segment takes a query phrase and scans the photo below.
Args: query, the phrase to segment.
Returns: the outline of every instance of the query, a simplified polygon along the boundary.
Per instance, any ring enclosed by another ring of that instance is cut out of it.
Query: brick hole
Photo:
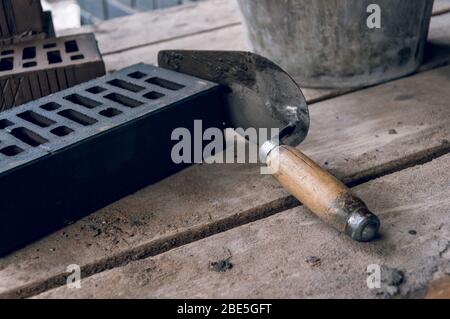
[[[0,119],[0,129],[5,129],[7,127],[14,125],[14,123],[6,119],[2,119],[1,121]]]
[[[185,87],[185,86],[182,85],[168,80],[157,77],[153,77],[145,81],[148,83],[159,86],[163,88],[175,91],[179,90]]]
[[[0,71],[6,71],[11,70],[13,69],[13,65],[14,61],[13,57],[8,57],[10,58],[6,58],[0,59]]]
[[[51,133],[57,136],[62,137],[66,136],[75,131],[65,126],[60,126],[56,128],[55,128],[50,131]]]
[[[61,55],[59,51],[55,50],[57,51],[51,51],[47,52],[47,55],[48,63],[51,64],[61,63],[62,61]]]
[[[136,79],[142,79],[142,78],[147,76],[148,75],[139,71],[135,71],[137,72],[134,72],[130,74],[127,75],[130,77]]]
[[[15,156],[23,152],[25,150],[17,146],[14,145],[10,146],[0,149],[0,153],[6,156],[10,157]]]
[[[96,107],[101,105],[101,103],[97,101],[91,99],[77,94],[73,94],[65,97],[63,98],[75,104],[80,105],[87,108],[92,109]]]
[[[98,113],[101,115],[110,118],[117,116],[123,113],[123,112],[117,109],[113,108],[109,108],[104,110]]]
[[[40,106],[40,108],[41,108],[47,111],[54,111],[60,108],[62,106],[54,102],[50,102]]]
[[[14,50],[10,49],[11,50],[5,50],[1,52],[2,57],[3,56],[6,55],[10,55],[14,54]]]
[[[44,49],[55,48],[57,46],[56,43],[46,43],[48,44],[44,44],[43,47]]]
[[[139,92],[145,89],[144,87],[133,84],[119,79],[116,79],[109,81],[108,84],[123,89],[133,92]]]
[[[156,100],[161,98],[165,96],[164,94],[154,91],[147,93],[144,95],[142,96],[150,100]]]
[[[22,59],[26,60],[27,59],[34,59],[36,56],[36,47],[27,47],[23,49],[22,58]]]
[[[28,129],[23,127],[18,127],[20,128],[16,128],[11,131],[11,135],[12,135],[23,142],[33,147],[36,147],[49,141],[46,139],[34,132]]]
[[[81,60],[85,58],[84,55],[81,54],[77,55],[71,56],[71,60],[73,61],[77,60]]]
[[[103,97],[105,98],[120,104],[127,107],[132,108],[138,107],[145,103],[143,103],[141,102],[128,97],[117,93],[112,93],[105,96]]]
[[[72,121],[82,125],[85,126],[89,126],[94,124],[98,122],[98,121],[84,114],[71,109],[68,109],[58,112],[58,114]]]
[[[33,61],[29,62],[27,62],[23,64],[24,69],[25,68],[28,68],[37,66],[37,62]]]
[[[107,90],[106,89],[102,87],[98,86],[96,86],[86,89],[87,92],[95,94],[98,94],[103,92]]]
[[[80,51],[77,43],[76,40],[70,40],[65,42],[65,49],[66,53],[71,53]]]
[[[19,117],[31,123],[44,128],[56,123],[56,122],[50,119],[32,111],[27,111],[16,115]]]

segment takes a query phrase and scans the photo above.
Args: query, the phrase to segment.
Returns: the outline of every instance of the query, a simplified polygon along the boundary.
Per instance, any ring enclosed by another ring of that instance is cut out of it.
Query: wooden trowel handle
[[[351,190],[342,183],[297,149],[288,146],[282,145],[273,148],[267,156],[266,161],[274,176],[281,184],[285,188],[301,202],[305,206],[323,220],[334,227],[338,230],[347,234],[356,241],[365,242],[371,241],[377,236],[380,224],[379,219],[373,214],[368,209],[364,202],[353,194]]]

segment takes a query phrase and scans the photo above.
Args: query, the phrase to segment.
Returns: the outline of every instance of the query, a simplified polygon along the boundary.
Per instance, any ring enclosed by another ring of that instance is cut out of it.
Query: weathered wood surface
[[[82,32],[95,32],[98,40],[101,52],[105,55],[116,53],[132,49],[151,45],[207,32],[214,32],[221,29],[225,29],[242,24],[243,19],[236,0],[211,0],[203,2],[194,3],[162,10],[145,12],[120,18],[104,21],[95,25],[85,26],[79,29],[71,29],[59,31],[58,35],[75,34]],[[450,0],[435,0],[433,14],[437,15],[450,11]],[[138,32],[143,29],[146,32]]]
[[[430,29],[427,47],[426,46],[425,60],[419,71],[429,70],[436,67],[446,65],[450,62],[450,12],[445,14],[436,16],[431,19]]]
[[[136,15],[105,21],[97,25],[84,27],[79,29],[61,31],[59,35],[64,35],[85,32],[95,32],[108,72],[123,68],[132,64],[143,62],[157,65],[157,55],[160,50],[167,49],[199,49],[210,50],[217,49],[250,50],[246,37],[246,32],[242,22],[242,17],[236,0],[211,0],[155,12],[146,12]],[[305,89],[305,96],[310,103],[342,94],[351,90]]]
[[[369,206],[378,212],[383,222],[381,239],[369,244],[356,243],[326,226],[302,207],[297,208],[193,243],[152,258],[145,259],[83,280],[81,289],[70,289],[63,287],[43,294],[38,298],[168,298],[364,298],[401,296],[420,297],[425,294],[429,281],[446,275],[450,269],[450,205],[448,175],[450,168],[450,155],[446,155],[432,162],[374,180],[355,188],[355,192],[367,200]],[[367,269],[369,265],[381,265],[381,289],[370,290],[367,285]],[[392,279],[396,276],[403,277],[403,281]]]
[[[164,42],[127,51],[126,54],[113,54],[104,56],[106,66],[109,71],[120,69],[128,65],[143,62],[151,64],[157,64],[157,55],[159,51],[167,49],[187,49],[210,50],[250,50],[245,38],[245,32],[242,25],[238,25],[227,28],[199,34]],[[337,96],[352,90],[322,89],[304,89],[305,98],[310,103]]]
[[[251,48],[247,41],[245,27],[241,24],[237,24],[229,27],[221,28],[203,32],[199,34],[193,34],[189,36],[181,37],[172,40],[168,39],[164,41],[155,41],[156,43],[149,45],[127,50],[127,54],[106,54],[104,58],[108,68],[111,70],[119,69],[134,63],[143,62],[153,64],[157,64],[157,54],[160,50],[169,49],[191,49],[214,50],[250,50]],[[439,16],[433,17],[431,23],[429,37],[432,42],[435,38],[449,37],[449,32],[450,24],[448,15]],[[107,38],[103,39],[98,35],[97,36],[100,46],[103,41],[109,41]]]
[[[450,12],[450,0],[435,0],[434,3],[433,11],[433,15],[439,15],[445,13]]]
[[[202,33],[161,42],[149,46],[145,46],[129,50],[125,54],[121,53],[117,54],[108,54],[104,56],[106,66],[108,70],[117,70],[132,64],[142,62],[153,64],[157,64],[157,55],[160,50],[171,49],[188,49],[211,50],[249,50],[251,49],[246,38],[246,32],[243,24],[239,24],[228,27],[217,29]],[[431,44],[427,51],[426,59],[421,67],[421,71],[428,70],[440,65],[446,64],[450,62],[450,13],[445,15],[433,17],[430,24],[429,41]],[[304,88],[303,90],[306,98],[309,103],[313,103],[350,92],[353,89],[310,89]],[[103,40],[99,39],[100,44]]]
[[[0,296],[28,296],[65,282],[66,267],[72,263],[82,266],[85,276],[127,263],[131,260],[157,254],[169,249],[204,237],[287,209],[297,204],[271,176],[260,176],[258,165],[230,165],[201,165],[190,168],[157,184],[146,188],[50,236],[0,260]],[[310,135],[301,147],[303,151],[338,177],[349,183],[357,183],[427,160],[450,151],[450,109],[447,104],[450,97],[450,67],[445,67],[315,104],[311,108],[312,125]]]
[[[212,0],[155,12],[147,12],[136,15],[106,21],[94,26],[87,26],[80,30],[66,30],[62,34],[85,32],[95,32],[102,53],[108,70],[113,71],[133,64],[142,62],[156,64],[158,52],[163,49],[246,50],[251,50],[246,37],[246,32],[236,0]],[[311,103],[343,94],[353,90],[350,89],[303,89],[307,101]],[[432,68],[437,64],[448,63],[450,48],[439,47],[439,51],[429,51],[433,53],[423,67],[423,70]],[[445,23],[436,23],[432,20],[430,37],[435,38],[434,34],[450,33],[450,17],[441,20]],[[450,0],[435,0],[435,8],[439,9],[438,13],[444,13]],[[143,26],[150,26],[140,32],[135,30],[142,30]],[[196,23],[188,23],[193,20]]]

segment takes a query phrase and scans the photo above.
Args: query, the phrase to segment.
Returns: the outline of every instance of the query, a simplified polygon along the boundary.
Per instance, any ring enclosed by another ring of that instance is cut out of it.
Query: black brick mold
[[[0,114],[0,216],[2,221],[0,225],[0,254],[5,254],[95,211],[141,188],[164,178],[186,167],[186,164],[175,165],[171,159],[171,150],[176,141],[170,141],[174,128],[185,127],[194,135],[194,119],[203,120],[203,130],[212,127],[221,127],[221,91],[216,84],[189,76],[147,65],[140,64],[18,107]]]

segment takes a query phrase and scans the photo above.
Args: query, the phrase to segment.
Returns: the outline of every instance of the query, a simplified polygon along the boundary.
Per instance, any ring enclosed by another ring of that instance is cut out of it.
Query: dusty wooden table
[[[382,239],[370,244],[355,243],[320,222],[280,187],[271,176],[260,176],[258,165],[197,165],[121,200],[84,219],[0,260],[0,297],[137,297],[141,298],[174,297],[285,297],[292,298],[425,296],[430,282],[438,291],[428,291],[430,296],[445,296],[444,282],[450,271],[450,65],[450,0],[436,0],[435,13],[431,24],[427,59],[418,74],[355,92],[332,90],[304,90],[310,106],[312,122],[310,135],[302,145],[302,150],[352,187],[382,219]],[[239,11],[234,0],[213,0],[197,4],[108,21],[86,29],[95,31],[109,71],[140,62],[155,63],[158,50],[171,48],[224,49],[248,49]],[[368,265],[380,264],[385,275],[382,289],[369,290],[366,283]],[[77,263],[82,269],[82,289],[66,288],[67,266]],[[145,32],[139,32],[143,26],[149,26]]]

